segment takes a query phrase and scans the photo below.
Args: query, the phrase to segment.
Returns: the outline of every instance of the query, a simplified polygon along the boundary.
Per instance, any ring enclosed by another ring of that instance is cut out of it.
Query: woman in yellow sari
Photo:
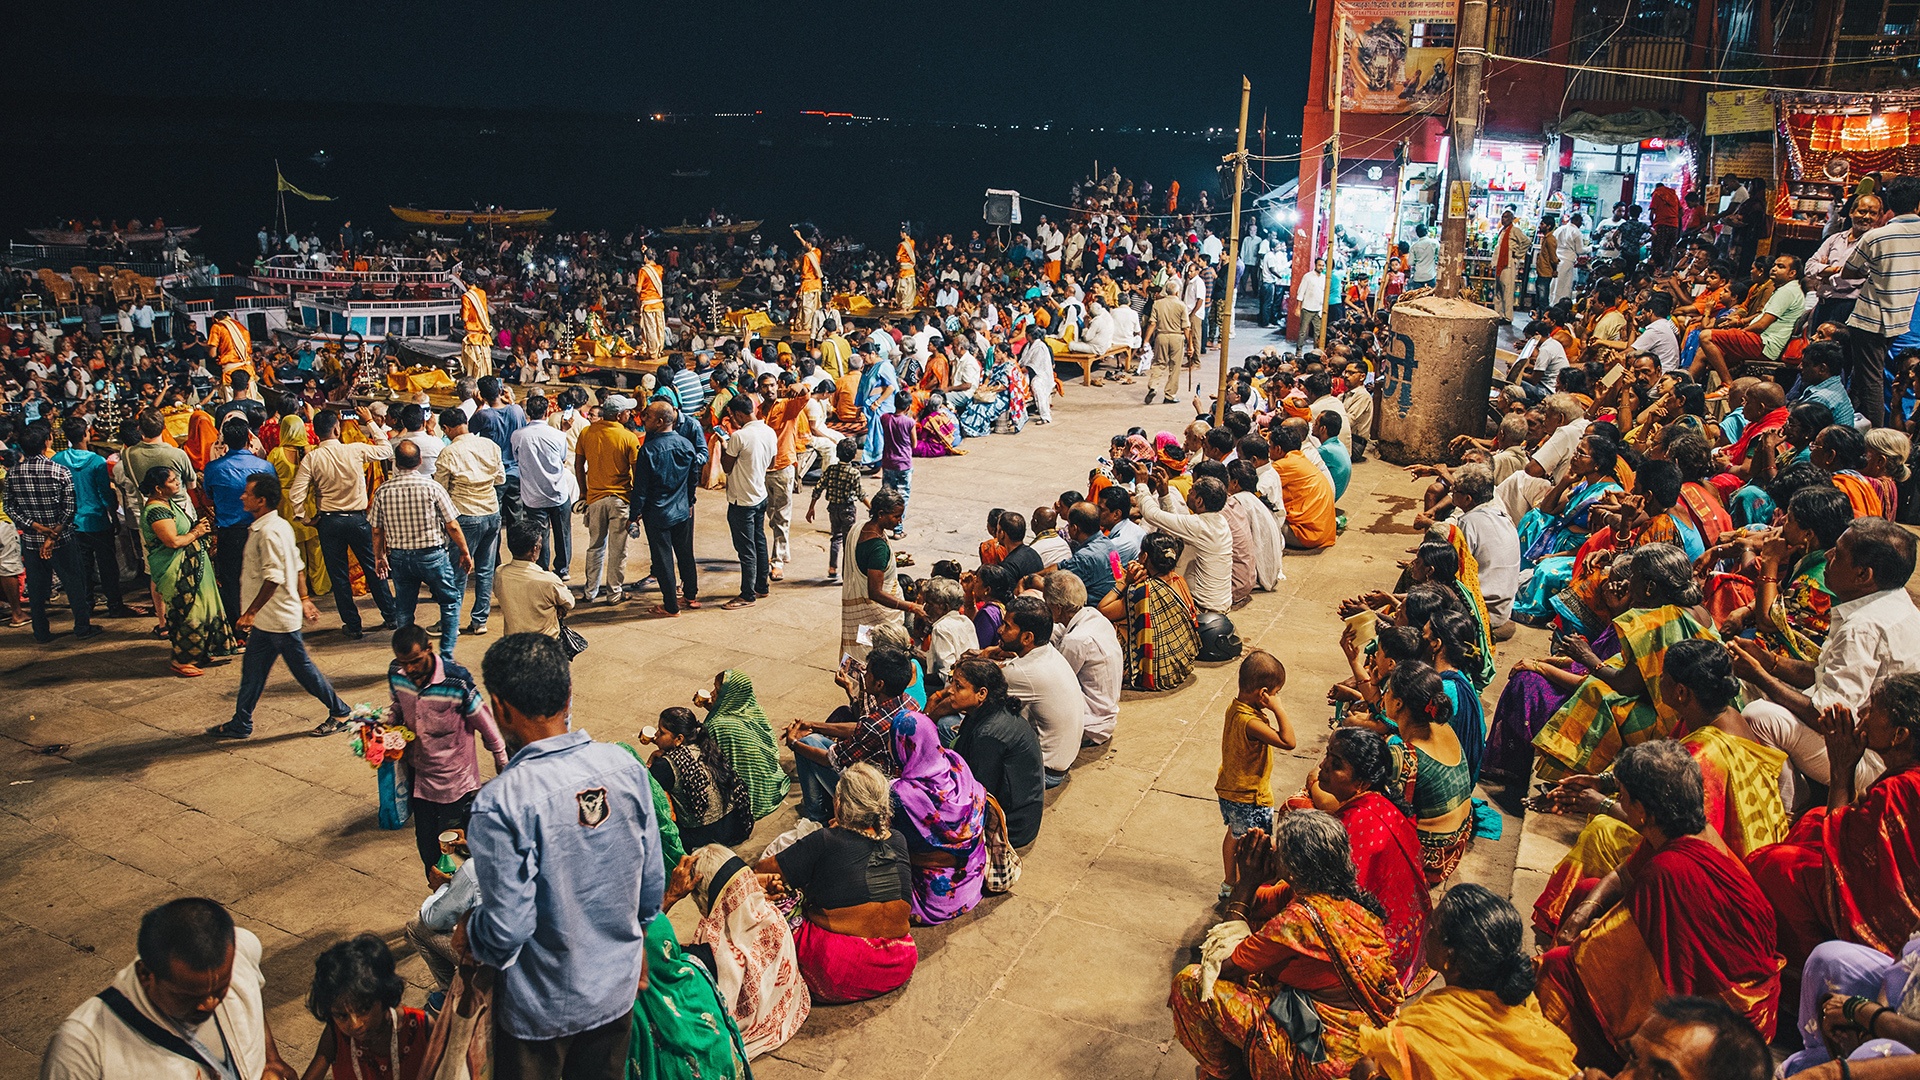
[[[1546,1020],[1535,997],[1535,969],[1522,944],[1524,925],[1513,905],[1480,885],[1460,884],[1449,890],[1436,908],[1426,950],[1429,964],[1445,975],[1445,987],[1426,994],[1385,1025],[1363,1028],[1358,1035],[1363,1056],[1349,1074],[1356,1080],[1384,1076],[1394,1080],[1450,1080],[1457,1077],[1498,1077],[1504,1080],[1563,1080],[1575,1074],[1574,1047],[1568,1036]]]
[[[1612,1073],[1621,1066],[1621,1050],[1660,1000],[1677,994],[1717,998],[1745,1016],[1768,1039],[1774,1034],[1780,984],[1774,915],[1766,896],[1707,821],[1700,768],[1688,752],[1670,739],[1627,747],[1617,762],[1621,809],[1644,841],[1632,857],[1605,878],[1563,921],[1558,945],[1540,958],[1539,993],[1543,1014],[1574,1039],[1578,1064]]]
[[[306,507],[294,507],[290,494],[295,474],[310,445],[309,433],[305,421],[298,413],[282,416],[279,421],[279,445],[268,452],[266,460],[273,466],[281,484],[282,497],[279,512],[292,528],[307,569],[309,594],[315,596],[329,595],[331,586],[320,549],[317,530],[295,517],[302,512],[311,517],[315,510],[313,498],[310,493]]]
[[[1198,1076],[1218,1080],[1250,1074],[1254,1080],[1328,1080],[1345,1076],[1360,1053],[1359,1029],[1388,1023],[1405,996],[1381,919],[1379,900],[1357,888],[1348,836],[1339,820],[1321,811],[1296,810],[1279,819],[1273,844],[1255,827],[1236,846],[1237,882],[1226,910],[1228,921],[1213,929],[1202,951],[1208,962],[1187,967],[1174,976],[1169,1002],[1179,1040],[1199,1064]],[[1272,892],[1278,911],[1255,910],[1259,887],[1278,878],[1290,887]]]
[[[1661,698],[1674,715],[1680,742],[1700,766],[1707,820],[1735,856],[1744,860],[1750,852],[1785,839],[1790,824],[1780,792],[1779,776],[1786,759],[1784,752],[1758,743],[1736,705],[1742,686],[1733,673],[1728,650],[1717,642],[1695,639],[1677,643],[1668,650],[1660,680]],[[1617,779],[1611,775],[1569,777],[1543,799],[1557,812],[1593,815],[1569,853],[1559,864],[1535,906],[1534,925],[1544,934],[1555,935],[1571,898],[1626,862],[1642,838],[1628,825],[1616,799]]]
[[[1674,715],[1661,703],[1660,676],[1669,646],[1693,638],[1721,640],[1709,615],[1699,607],[1702,595],[1685,552],[1672,544],[1650,543],[1634,550],[1629,578],[1629,610],[1613,620],[1621,652],[1615,660],[1602,662],[1581,635],[1566,637],[1568,655],[1593,674],[1578,678],[1563,667],[1545,662],[1534,668],[1573,693],[1533,740],[1541,754],[1535,770],[1544,780],[1604,771],[1623,748],[1671,734]]]

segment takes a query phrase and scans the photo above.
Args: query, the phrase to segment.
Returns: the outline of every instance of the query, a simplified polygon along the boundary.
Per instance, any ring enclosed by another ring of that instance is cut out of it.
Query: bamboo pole
[[[1217,425],[1223,423],[1227,405],[1225,389],[1230,367],[1230,341],[1237,301],[1237,288],[1242,202],[1246,169],[1246,143],[1250,88],[1250,81],[1243,75],[1236,154],[1233,159],[1234,173],[1234,197],[1230,215],[1230,231],[1226,262],[1227,270],[1223,293],[1225,313],[1221,328],[1218,379],[1213,423]]]

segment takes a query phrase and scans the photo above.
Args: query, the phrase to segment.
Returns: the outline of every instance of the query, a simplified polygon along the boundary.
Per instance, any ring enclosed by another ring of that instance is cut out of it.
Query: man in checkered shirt
[[[424,584],[441,609],[441,656],[451,660],[458,637],[465,578],[473,564],[453,503],[446,490],[420,471],[421,457],[418,446],[406,441],[394,445],[395,475],[379,488],[373,499],[370,517],[377,574],[383,577],[391,576],[395,593],[397,626],[404,627],[414,621],[420,586]],[[449,544],[456,554],[450,559]]]
[[[54,577],[57,573],[73,612],[75,640],[86,640],[105,631],[91,623],[92,590],[73,528],[76,509],[76,497],[72,473],[46,456],[51,431],[42,423],[27,426],[18,440],[23,459],[7,476],[4,509],[17,529],[26,578],[33,637],[43,645],[53,640],[47,611]]]

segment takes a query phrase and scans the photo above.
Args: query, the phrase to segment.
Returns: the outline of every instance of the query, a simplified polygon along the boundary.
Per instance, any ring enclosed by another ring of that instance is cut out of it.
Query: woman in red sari
[[[1169,1000],[1178,1039],[1198,1063],[1197,1075],[1204,1080],[1252,1075],[1253,1080],[1329,1080],[1346,1076],[1360,1053],[1358,1038],[1361,1027],[1383,1025],[1398,1011],[1404,994],[1380,918],[1380,902],[1357,887],[1348,839],[1340,822],[1325,813],[1304,810],[1288,813],[1278,820],[1273,844],[1257,827],[1241,838],[1235,850],[1240,872],[1226,912],[1228,921],[1215,928],[1202,952],[1211,956],[1216,941],[1238,939],[1213,976],[1210,965],[1189,965],[1174,976]],[[1277,879],[1286,884],[1276,913],[1256,908],[1258,885]],[[1282,1014],[1319,1023],[1281,1023],[1272,1008],[1277,998],[1283,1000]]]
[[[1288,809],[1318,809],[1334,815],[1347,828],[1358,886],[1378,899],[1384,910],[1384,927],[1403,986],[1411,993],[1431,979],[1432,972],[1425,962],[1425,938],[1433,906],[1426,882],[1418,833],[1409,813],[1389,799],[1398,779],[1385,738],[1374,731],[1348,726],[1330,733],[1323,762],[1308,776],[1306,792],[1288,801]],[[1284,885],[1261,892],[1260,903],[1274,902]]]
[[[1543,1013],[1573,1038],[1581,1066],[1614,1072],[1622,1065],[1620,1051],[1659,1000],[1676,994],[1718,998],[1746,1016],[1767,1038],[1774,1032],[1780,986],[1774,927],[1764,894],[1706,821],[1701,770],[1687,750],[1675,741],[1663,739],[1627,747],[1616,761],[1620,809],[1643,840],[1638,850],[1563,918],[1557,947],[1542,956],[1539,991]]]
[[[1920,673],[1894,676],[1878,684],[1858,722],[1845,705],[1829,706],[1814,724],[1825,736],[1832,779],[1827,807],[1808,812],[1782,843],[1761,849],[1748,858],[1749,867],[1776,912],[1779,938],[1790,965],[1800,965],[1815,946],[1832,939],[1866,945],[1894,957],[1920,926],[1920,758],[1914,747],[1920,735]],[[1884,774],[1855,799],[1853,771],[1867,748],[1879,753],[1886,766]]]

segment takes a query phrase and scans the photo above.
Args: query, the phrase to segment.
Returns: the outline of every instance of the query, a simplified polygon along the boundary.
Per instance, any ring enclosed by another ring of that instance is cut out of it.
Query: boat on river
[[[445,210],[390,206],[391,212],[398,218],[411,224],[434,225],[438,224],[507,225],[520,225],[535,224],[546,221],[558,211],[554,208],[520,210],[500,209],[477,211]]]
[[[116,234],[111,229],[95,228],[74,231],[59,229],[26,229],[27,233],[39,243],[49,245],[85,246],[95,237],[111,241]],[[135,232],[119,232],[118,240],[126,245],[162,243],[170,237],[177,240],[193,236],[200,231],[201,226],[169,227],[157,230],[146,230]]]
[[[685,224],[660,228],[659,232],[670,235],[741,235],[749,233],[759,228],[763,224],[761,220],[747,221],[710,226]]]

